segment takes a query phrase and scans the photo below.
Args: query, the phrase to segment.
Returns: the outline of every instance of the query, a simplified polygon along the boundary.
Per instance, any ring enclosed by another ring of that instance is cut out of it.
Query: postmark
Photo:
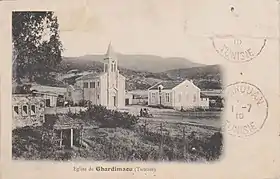
[[[261,130],[264,125],[268,115],[268,103],[265,97],[261,91],[258,87],[252,84],[245,82],[237,82],[227,86],[224,90],[225,101],[225,114],[226,114],[223,126],[226,132],[233,136],[244,137],[252,135]]]
[[[261,54],[266,45],[267,41],[266,39],[257,38],[251,39],[253,38],[245,38],[225,37],[222,37],[218,38],[212,38],[212,43],[214,48],[219,55],[225,59],[231,62],[237,63],[241,63],[248,62],[254,59]]]

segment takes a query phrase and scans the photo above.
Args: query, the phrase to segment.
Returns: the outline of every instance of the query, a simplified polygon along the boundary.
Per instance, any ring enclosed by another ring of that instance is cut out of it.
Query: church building
[[[108,47],[107,52],[105,55],[104,60],[103,72],[99,74],[89,74],[81,77],[76,80],[75,86],[81,89],[82,95],[81,94],[82,100],[88,100],[92,102],[92,104],[101,105],[105,106],[109,108],[120,108],[125,106],[125,77],[119,73],[118,66],[118,61],[116,55],[113,50],[111,42]]]

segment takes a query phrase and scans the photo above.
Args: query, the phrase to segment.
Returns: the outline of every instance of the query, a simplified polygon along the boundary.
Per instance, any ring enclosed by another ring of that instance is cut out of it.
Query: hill
[[[184,58],[174,57],[168,58],[164,58],[159,56],[153,55],[130,55],[117,53],[118,60],[119,66],[124,68],[129,69],[136,71],[145,71],[157,73],[180,68],[189,68],[193,67],[204,66],[203,64],[200,64],[192,62],[191,61]],[[73,62],[77,60],[81,63],[85,63],[89,64],[92,62],[102,62],[104,57],[104,55],[84,55],[86,56],[74,57],[65,57],[64,59],[68,61],[72,61]]]
[[[126,89],[129,90],[135,90],[137,89],[144,90],[148,88],[154,84],[162,80],[172,80],[164,73],[156,73],[144,71],[137,71],[120,66],[119,69],[121,74],[126,77]],[[64,58],[61,65],[61,72],[64,74],[68,72],[69,70],[76,69],[82,72],[83,71],[90,71],[99,73],[103,71],[103,63],[98,61],[78,60],[77,60],[70,58]],[[68,76],[70,77],[64,78],[66,82],[71,83],[72,83],[76,80],[74,79],[80,75],[72,76],[71,76],[67,74],[63,76]]]
[[[221,89],[222,85],[222,76],[221,67],[218,65],[206,65],[208,66],[199,67],[187,68],[181,69],[171,70],[164,72],[165,75],[172,79],[178,79],[182,80],[187,78],[188,79],[192,79],[197,86],[202,89]]]
[[[197,67],[185,68],[181,68],[169,70],[161,72],[151,72],[147,71],[135,70],[135,68],[141,69],[145,69],[145,65],[133,66],[133,68],[125,67],[120,64],[119,66],[120,73],[126,77],[126,86],[127,90],[135,90],[137,89],[144,90],[148,88],[154,84],[162,80],[175,80],[181,79],[179,80],[188,79],[192,79],[196,85],[202,89],[210,89],[208,88],[217,89],[221,88],[221,70],[219,65],[206,65]],[[103,71],[103,64],[101,60],[97,61],[81,58],[73,58],[65,57],[61,65],[61,72],[65,74],[67,71],[71,70],[76,69],[80,71],[90,71],[99,73]],[[74,82],[75,77],[72,76],[68,81]],[[162,63],[156,65],[161,69]],[[99,59],[102,59],[101,55]],[[128,64],[124,66],[129,66]]]
[[[220,80],[221,70],[219,65],[209,65],[201,67],[183,68],[173,70],[169,70],[163,73],[165,74],[172,79],[183,78],[192,78],[190,79],[196,78],[194,79],[199,78],[213,80]]]

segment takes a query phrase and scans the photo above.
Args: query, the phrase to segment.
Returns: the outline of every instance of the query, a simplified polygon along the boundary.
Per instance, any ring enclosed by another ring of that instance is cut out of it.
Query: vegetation
[[[82,112],[80,112],[79,117],[87,121],[95,121],[99,123],[100,125],[100,127],[110,128],[114,128],[118,127],[131,129],[138,123],[139,119],[139,118],[126,112],[121,112],[114,110],[110,110],[106,109],[106,107],[99,105],[90,105],[88,109],[86,111]]]
[[[62,60],[61,51],[62,53],[62,44],[59,38],[59,27],[57,19],[53,12],[49,11],[30,11],[26,12],[22,11],[18,11],[12,13],[12,31],[13,53],[13,66],[14,64],[13,76],[17,82],[17,83],[21,83],[21,80],[26,78],[30,81],[28,82],[39,81],[43,79],[48,82],[48,78],[51,78],[50,73],[56,71],[57,66],[59,65]]]
[[[70,159],[71,155],[67,152],[65,151],[61,151],[59,148],[58,143],[56,143],[56,137],[53,131],[48,129],[44,127],[26,127],[22,128],[14,129],[12,133],[12,150],[13,158],[18,159],[40,160],[44,159],[55,160],[65,160]]]
[[[181,137],[173,137],[167,134],[161,135],[160,133],[147,131],[143,133],[138,134],[129,130],[117,128],[112,130],[105,128],[103,130],[106,137],[90,134],[92,135],[86,135],[83,141],[87,146],[86,148],[74,149],[71,151],[60,150],[55,142],[55,138],[50,135],[46,135],[43,140],[41,140],[42,134],[39,128],[23,128],[13,132],[13,157],[16,159],[23,159],[36,160],[40,159],[57,160],[68,160],[78,158],[88,160],[98,160],[123,161],[130,160],[153,161],[157,160],[184,161],[213,161],[220,158],[222,151],[222,134],[219,132],[214,133],[211,137],[204,139],[199,139],[195,136],[186,136],[185,140]],[[186,144],[184,149],[184,143]]]
[[[126,77],[126,90],[135,90],[137,89],[142,90],[146,90],[154,84],[160,81],[165,80],[179,80],[192,79],[197,86],[202,89],[221,89],[222,87],[221,77],[221,73],[219,65],[208,65],[210,66],[195,67],[191,68],[168,70],[170,71],[160,72],[138,71],[127,68],[119,67],[120,73]],[[70,58],[64,58],[62,63],[63,69],[62,71],[65,73],[72,69],[77,69],[81,71],[87,71],[91,70],[97,72],[103,72],[103,64],[98,61],[80,59],[82,60],[74,60]],[[73,80],[80,75],[75,76],[65,80],[71,84],[73,84]]]
[[[141,125],[138,118],[127,113],[118,112],[113,110],[108,110],[104,107],[100,106],[90,106],[87,111],[76,114],[69,112],[68,116],[74,119],[79,118],[83,119],[89,129],[85,129],[82,147],[77,149],[67,150],[59,148],[56,137],[53,131],[53,126],[57,118],[57,115],[46,115],[46,123],[41,127],[26,127],[13,130],[13,157],[16,159],[26,159],[35,160],[39,159],[60,160],[80,159],[93,160],[131,160],[152,161],[156,160],[185,161],[209,161],[216,160],[220,157],[222,150],[223,137],[219,131],[214,133],[209,137],[200,138],[193,132],[188,135],[181,131],[178,136],[171,135],[166,128],[162,127],[155,130],[149,127],[149,124]],[[98,124],[100,126],[92,128],[89,127],[94,124]]]

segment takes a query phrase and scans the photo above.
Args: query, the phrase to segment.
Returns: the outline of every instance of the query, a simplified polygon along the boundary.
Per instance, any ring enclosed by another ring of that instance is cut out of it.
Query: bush
[[[84,113],[82,113],[83,116],[81,117],[87,120],[94,120],[100,123],[101,125],[100,127],[114,128],[118,127],[127,128],[131,128],[136,124],[138,123],[139,119],[139,118],[126,112],[121,112],[114,110],[110,110],[106,109],[106,107],[99,105],[92,105],[94,106],[90,106]]]
[[[207,155],[207,159],[210,160],[215,160],[219,158],[222,152],[223,146],[223,136],[221,132],[215,132],[207,141],[204,145],[204,150]]]
[[[56,143],[56,139],[55,133],[51,130],[44,127],[25,127],[21,128],[13,129],[12,134],[12,154],[14,159],[22,158],[30,160],[46,159],[53,160],[62,160],[64,157],[64,152],[60,152],[58,143]]]
[[[78,106],[84,106],[82,107],[90,106],[92,102],[88,100],[80,100],[78,104]]]

